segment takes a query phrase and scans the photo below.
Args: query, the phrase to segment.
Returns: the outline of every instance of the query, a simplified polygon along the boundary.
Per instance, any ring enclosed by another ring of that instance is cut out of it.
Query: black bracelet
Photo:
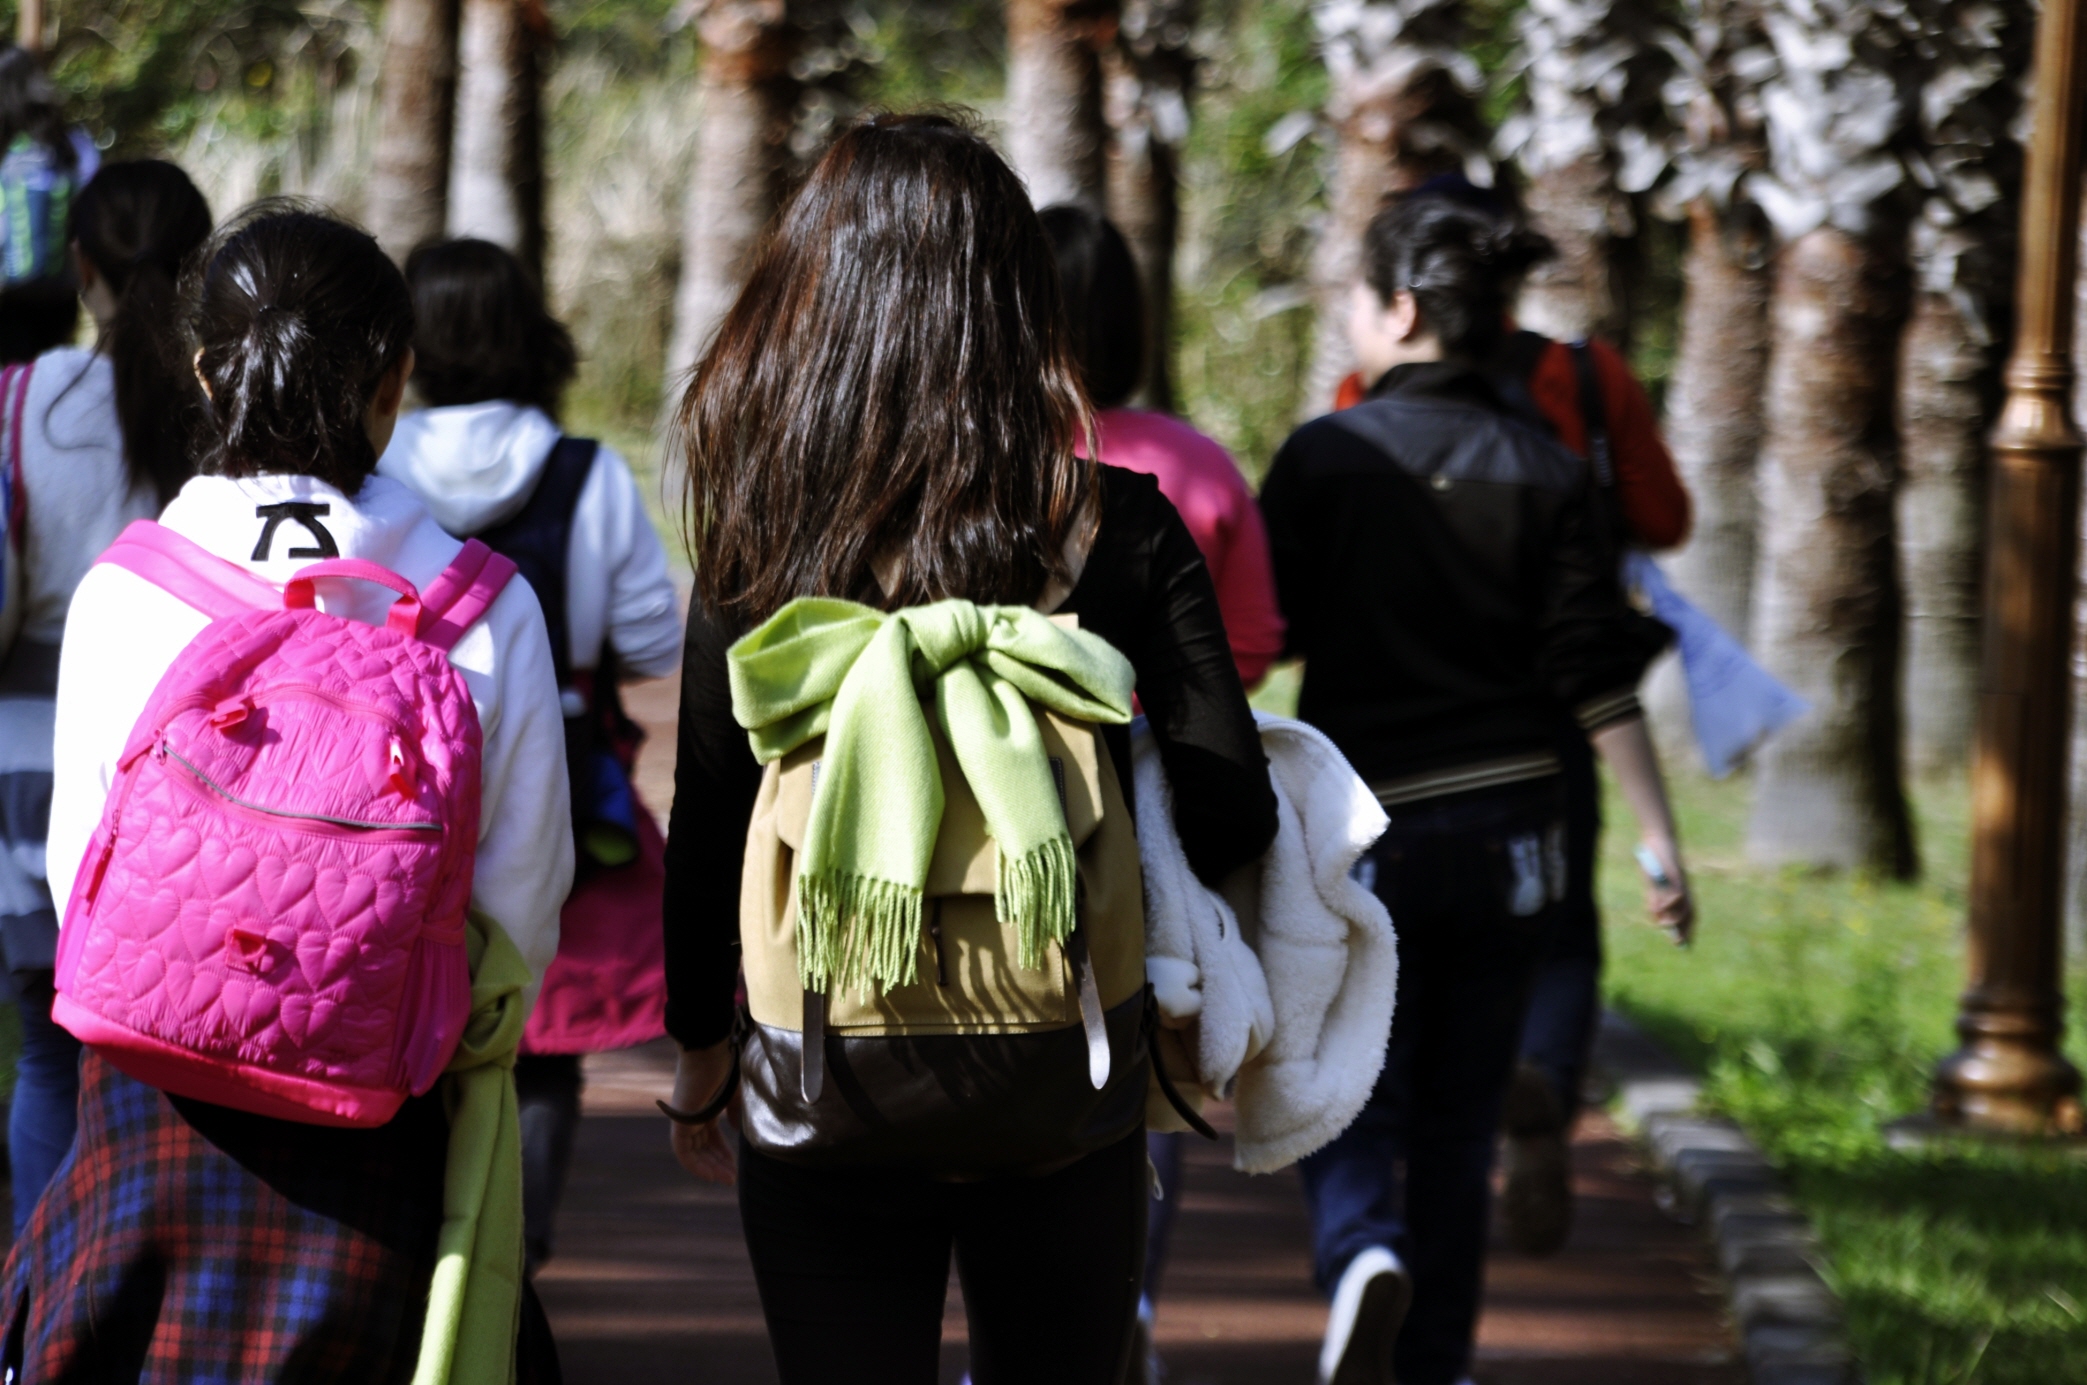
[[[732,1063],[726,1079],[715,1097],[696,1112],[684,1112],[672,1106],[663,1099],[655,1103],[664,1115],[677,1124],[692,1126],[708,1125],[717,1119],[729,1104],[737,1089],[740,1077],[740,1050],[736,1037],[731,1049]]]

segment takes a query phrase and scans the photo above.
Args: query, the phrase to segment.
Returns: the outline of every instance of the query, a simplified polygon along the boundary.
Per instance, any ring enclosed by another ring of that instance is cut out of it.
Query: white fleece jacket
[[[483,800],[472,904],[504,927],[539,981],[557,949],[559,914],[574,872],[563,724],[542,614],[526,583],[513,581],[449,652],[470,691],[481,722]],[[58,689],[48,866],[51,891],[62,913],[105,801],[122,747],[164,670],[208,622],[205,615],[125,569],[96,565],[79,584],[65,629]],[[312,560],[287,554],[314,541],[294,519],[278,526],[265,559],[252,558],[265,526],[256,507],[294,500],[326,504],[322,522],[344,557],[369,559],[424,588],[452,561],[462,545],[442,530],[407,487],[373,476],[353,499],[310,477],[271,476],[238,480],[204,476],[191,480],[160,517],[167,527],[280,587]],[[317,583],[321,610],[379,624],[395,595],[372,584],[328,578]]]
[[[1382,1068],[1393,1015],[1398,964],[1395,931],[1382,901],[1352,877],[1353,866],[1389,825],[1374,795],[1323,733],[1303,723],[1262,715],[1256,716],[1278,800],[1279,833],[1260,863],[1227,881],[1225,895],[1208,890],[1190,872],[1167,810],[1170,792],[1149,734],[1134,730],[1134,774],[1147,898],[1147,965],[1165,1025],[1178,1032],[1207,1094],[1232,1097],[1236,1117],[1234,1166],[1249,1173],[1273,1172],[1319,1149],[1345,1129],[1362,1109]]]
[[[579,497],[572,523],[567,569],[567,618],[572,668],[596,668],[605,642],[614,649],[626,674],[641,678],[665,676],[679,664],[683,628],[665,554],[627,462],[612,449],[602,445]],[[470,536],[510,518],[527,503],[562,431],[543,411],[503,400],[427,409],[403,416],[379,465],[380,474],[398,480],[419,494],[438,524],[454,536]]]

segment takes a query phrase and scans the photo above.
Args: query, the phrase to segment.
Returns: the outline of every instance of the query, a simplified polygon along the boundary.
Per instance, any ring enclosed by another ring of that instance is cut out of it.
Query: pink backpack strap
[[[448,651],[474,622],[480,619],[517,571],[516,564],[475,538],[466,541],[455,560],[427,586],[421,597],[423,612],[420,639]]]
[[[274,586],[242,567],[208,551],[183,536],[149,519],[132,522],[97,561],[125,568],[216,620],[280,606],[282,598]]]

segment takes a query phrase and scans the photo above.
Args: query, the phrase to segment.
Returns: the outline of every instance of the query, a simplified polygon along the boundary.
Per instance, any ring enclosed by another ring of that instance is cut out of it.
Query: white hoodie
[[[572,525],[567,567],[567,618],[572,668],[595,669],[605,643],[613,647],[625,672],[634,677],[661,677],[673,671],[679,659],[683,629],[664,551],[646,512],[630,468],[621,456],[605,446],[600,449],[579,497]],[[507,520],[526,506],[562,430],[538,408],[497,401],[429,409],[402,416],[378,470],[418,493],[437,522],[452,535],[469,536]]]
[[[526,582],[512,582],[450,651],[451,664],[463,674],[481,721],[483,801],[471,904],[504,927],[539,981],[556,951],[560,910],[574,873],[563,723],[542,613]],[[202,613],[124,568],[92,567],[76,590],[65,629],[59,676],[48,865],[51,891],[62,912],[107,795],[123,745],[163,672],[209,621]],[[353,499],[310,477],[272,476],[236,480],[208,475],[190,480],[160,518],[168,528],[280,587],[312,559],[287,556],[314,541],[295,520],[280,523],[264,560],[251,558],[264,527],[256,507],[294,500],[322,502],[330,508],[321,521],[344,556],[374,561],[424,589],[452,561],[462,545],[439,527],[410,490],[374,475]],[[395,594],[372,584],[327,578],[317,583],[321,610],[381,624]]]

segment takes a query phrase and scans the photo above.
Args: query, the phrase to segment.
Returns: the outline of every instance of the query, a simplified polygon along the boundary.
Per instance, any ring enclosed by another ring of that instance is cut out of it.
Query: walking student
[[[542,614],[509,566],[446,535],[407,487],[374,474],[412,370],[413,308],[404,280],[368,234],[293,204],[261,204],[205,245],[184,314],[206,398],[198,468],[154,526],[136,525],[80,583],[67,623],[59,677],[50,851],[52,893],[69,901],[58,950],[58,1017],[90,1040],[82,1061],[79,1136],[8,1260],[0,1363],[33,1381],[510,1379],[522,1306],[519,1143],[504,1068],[535,983],[551,960],[572,865],[561,722]],[[125,1072],[153,1071],[180,1096]],[[162,675],[185,699],[160,703]]]
[[[65,125],[59,93],[45,72],[39,54],[0,41],[0,364],[24,362],[74,339],[82,285],[76,280],[67,250],[68,226],[74,201],[96,171],[100,157],[91,139]]]
[[[23,608],[12,646],[0,644],[0,773],[24,791],[6,793],[0,834],[0,950],[22,1014],[21,1051],[7,1124],[16,1235],[74,1138],[80,1044],[50,1019],[58,919],[45,874],[55,696],[67,609],[88,568],[132,520],[155,516],[192,475],[189,449],[203,401],[193,370],[168,333],[182,264],[211,234],[208,204],[180,168],[151,160],[107,164],[81,194],[72,212],[73,250],[81,294],[98,329],[93,349],[60,347],[0,373],[0,464],[20,486],[14,496],[14,548],[0,559],[22,564],[14,598]]]
[[[620,707],[618,682],[671,674],[681,655],[681,619],[664,552],[626,461],[590,439],[566,437],[555,420],[578,363],[570,335],[550,314],[521,262],[497,244],[467,238],[423,247],[410,254],[405,270],[416,313],[414,388],[428,407],[402,416],[378,473],[409,485],[448,534],[478,538],[518,563],[543,608],[566,721],[567,768],[572,786],[577,876],[560,922],[559,952],[543,982],[515,1067],[523,1142],[528,1255],[531,1272],[551,1255],[553,1218],[565,1184],[580,1113],[582,1054],[626,1047],[660,1036],[665,1003],[660,908],[664,840],[632,790],[630,775],[641,734]]]
[[[1090,421],[1045,234],[1016,177],[977,133],[941,116],[875,116],[843,132],[784,210],[682,401],[698,585],[688,625],[666,903],[670,1031],[683,1047],[674,1096],[676,1154],[697,1177],[736,1182],[752,1261],[783,1385],[927,1385],[935,1379],[951,1251],[964,1284],[977,1385],[1117,1385],[1130,1363],[1150,1183],[1142,1124],[1149,1014],[1139,961],[1128,1001],[1109,1001],[1117,967],[1143,944],[1102,927],[1143,911],[1135,875],[1089,869],[1097,839],[1134,854],[1120,787],[1132,782],[1126,723],[1133,681],[1176,789],[1176,827],[1194,870],[1212,883],[1263,853],[1276,832],[1274,795],[1207,569],[1191,535],[1151,478],[1079,456]],[[940,1030],[876,1038],[878,1010],[998,1003],[975,983],[988,967],[1006,991],[1051,1000],[1052,1028],[998,1035]],[[730,1082],[742,940],[752,1017],[743,1046],[747,1120],[735,1150],[714,1117]],[[1069,1057],[1072,1083],[1011,1093],[965,1053],[1059,1075]],[[904,1143],[848,1123],[858,1101],[898,1114]],[[1063,837],[1100,802],[1103,821],[1075,851]],[[936,871],[934,857],[961,840],[969,867]],[[803,1004],[802,1036],[762,1018]],[[795,935],[799,974],[774,974]],[[933,788],[942,736],[954,757]],[[942,1078],[908,1086],[908,1063]],[[988,855],[973,855],[983,812]]]
[[[1320,1377],[1335,1384],[1453,1385],[1466,1378],[1480,1296],[1495,1134],[1533,975],[1552,944],[1565,889],[1565,794],[1555,743],[1556,709],[1567,708],[1614,768],[1639,816],[1673,839],[1656,763],[1632,689],[1666,633],[1626,605],[1600,525],[1589,467],[1499,400],[1481,369],[1501,335],[1509,291],[1549,245],[1512,224],[1439,198],[1405,198],[1371,223],[1349,333],[1373,386],[1363,404],[1301,427],[1279,453],[1261,493],[1292,652],[1307,660],[1299,714],[1332,737],[1392,815],[1392,826],[1363,864],[1400,929],[1398,1007],[1379,1085],[1351,1129],[1301,1164],[1313,1224],[1315,1273],[1333,1300]],[[1684,925],[1689,907],[1679,859],[1663,863],[1676,887],[1655,901],[1669,924]]]
[[[1083,384],[1095,408],[1102,463],[1152,475],[1193,536],[1211,575],[1236,667],[1248,690],[1259,684],[1283,648],[1284,626],[1275,591],[1266,531],[1256,500],[1234,460],[1217,442],[1172,414],[1128,405],[1144,377],[1146,334],[1143,289],[1129,246],[1116,226],[1089,208],[1067,204],[1045,208],[1039,214],[1057,264]],[[1154,1307],[1161,1285],[1172,1226],[1180,1205],[1184,1133],[1154,1132],[1147,1139],[1158,1187],[1149,1208],[1146,1278],[1140,1303],[1141,1379],[1158,1380],[1159,1368],[1151,1343]]]

